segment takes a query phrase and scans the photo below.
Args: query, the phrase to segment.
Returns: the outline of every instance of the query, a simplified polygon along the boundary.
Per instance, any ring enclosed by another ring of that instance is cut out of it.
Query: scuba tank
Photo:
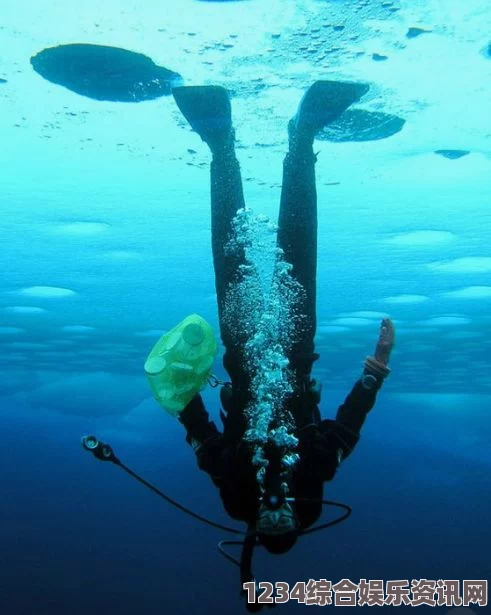
[[[211,375],[213,362],[218,350],[212,327],[200,315],[192,314],[162,336],[152,349],[144,365],[145,372],[154,397],[161,407],[172,416],[178,416],[181,412],[192,399],[206,384]]]

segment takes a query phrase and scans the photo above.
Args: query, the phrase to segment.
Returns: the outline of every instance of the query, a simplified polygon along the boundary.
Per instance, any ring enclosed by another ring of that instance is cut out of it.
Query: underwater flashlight
[[[102,461],[111,461],[117,463],[119,463],[110,445],[104,443],[100,441],[93,435],[89,435],[87,436],[83,436],[81,440],[83,448],[88,451],[92,453],[96,458]]]

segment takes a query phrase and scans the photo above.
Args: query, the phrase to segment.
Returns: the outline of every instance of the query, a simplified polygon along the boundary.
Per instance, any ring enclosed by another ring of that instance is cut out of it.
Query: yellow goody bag
[[[212,327],[200,316],[196,314],[192,314],[160,338],[151,351],[145,363],[144,368],[154,397],[164,410],[173,416],[177,416],[191,400],[206,384],[211,374],[212,365],[218,349]]]

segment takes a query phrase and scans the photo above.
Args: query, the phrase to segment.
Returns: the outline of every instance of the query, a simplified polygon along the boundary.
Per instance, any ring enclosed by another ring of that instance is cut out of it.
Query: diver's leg
[[[244,208],[245,204],[239,163],[235,155],[233,136],[233,131],[224,147],[219,150],[212,150],[213,156],[210,172],[211,186],[211,216],[212,248],[221,331],[224,344],[232,344],[235,339],[224,317],[225,305],[228,287],[238,282],[240,274],[240,268],[245,262],[244,252],[240,245],[234,243],[234,249],[226,249],[233,235],[233,220],[238,210]]]
[[[235,282],[240,265],[244,263],[244,254],[240,250],[230,251],[225,248],[232,235],[232,222],[238,210],[245,207],[240,169],[235,153],[235,134],[232,125],[231,106],[228,92],[220,86],[192,86],[173,88],[173,95],[180,109],[192,127],[209,147],[213,157],[211,164],[211,217],[212,245],[215,273],[215,280],[219,306],[220,323],[224,328],[224,343],[229,340],[230,335],[222,318],[226,291],[230,283]]]
[[[289,123],[289,150],[285,158],[283,168],[283,179],[278,226],[278,246],[283,252],[284,260],[292,265],[292,277],[304,288],[296,309],[303,317],[297,337],[290,354],[290,364],[296,380],[296,391],[294,395],[302,397],[311,385],[310,376],[313,362],[320,356],[314,352],[314,341],[316,326],[317,223],[317,198],[315,174],[316,157],[313,151],[313,142],[316,133],[326,125],[334,121],[353,103],[366,93],[368,86],[361,84],[325,81],[317,81],[309,88],[302,99],[295,117]],[[306,417],[295,416],[298,425],[305,424],[312,421],[312,407],[299,401],[293,405],[299,409],[305,407]]]
[[[238,210],[244,208],[245,204],[239,163],[236,157],[229,96],[225,89],[217,86],[194,86],[175,88],[172,93],[180,109],[192,127],[208,145],[212,153],[211,172],[211,216],[212,248],[221,338],[225,347],[224,365],[233,383],[234,394],[239,390],[244,391],[248,390],[249,381],[244,366],[244,331],[237,330],[237,320],[227,317],[227,300],[230,290],[240,283],[244,274],[245,256],[243,247],[235,241],[233,250],[228,247],[233,235],[233,220]],[[254,275],[254,271],[250,270],[249,275]]]
[[[237,292],[246,276],[257,281],[257,274],[253,266],[246,266],[244,245],[234,240],[233,222],[238,210],[245,207],[239,162],[236,159],[232,133],[230,139],[220,148],[212,148],[213,158],[211,165],[211,211],[212,247],[218,308],[221,336],[225,349],[223,363],[232,381],[234,397],[240,395],[242,403],[236,399],[224,409],[230,414],[235,406],[242,407],[249,392],[250,377],[246,369],[245,345],[247,340],[247,333],[241,325],[245,307],[238,304],[249,298],[243,297],[234,297],[232,293]]]
[[[313,152],[313,137],[297,132],[290,121],[290,147],[283,164],[283,178],[278,225],[277,242],[283,253],[284,260],[292,266],[291,275],[302,287],[299,303],[296,308],[302,316],[301,333],[291,349],[291,366],[299,376],[308,376],[317,357],[314,353],[314,340],[316,325],[316,280],[317,258],[317,196],[315,178],[315,156]]]

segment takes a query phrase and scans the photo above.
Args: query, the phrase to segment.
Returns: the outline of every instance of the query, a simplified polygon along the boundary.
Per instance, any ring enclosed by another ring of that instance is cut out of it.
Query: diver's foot
[[[183,86],[173,88],[172,93],[180,110],[191,126],[209,146],[213,152],[234,143],[233,135],[230,100],[227,90],[220,86]]]
[[[315,134],[327,125],[336,120],[354,103],[358,102],[362,96],[368,92],[370,86],[362,83],[329,81],[315,81],[305,93],[300,103],[295,117],[290,121],[289,128],[290,138],[294,134],[301,137],[314,138]]]

